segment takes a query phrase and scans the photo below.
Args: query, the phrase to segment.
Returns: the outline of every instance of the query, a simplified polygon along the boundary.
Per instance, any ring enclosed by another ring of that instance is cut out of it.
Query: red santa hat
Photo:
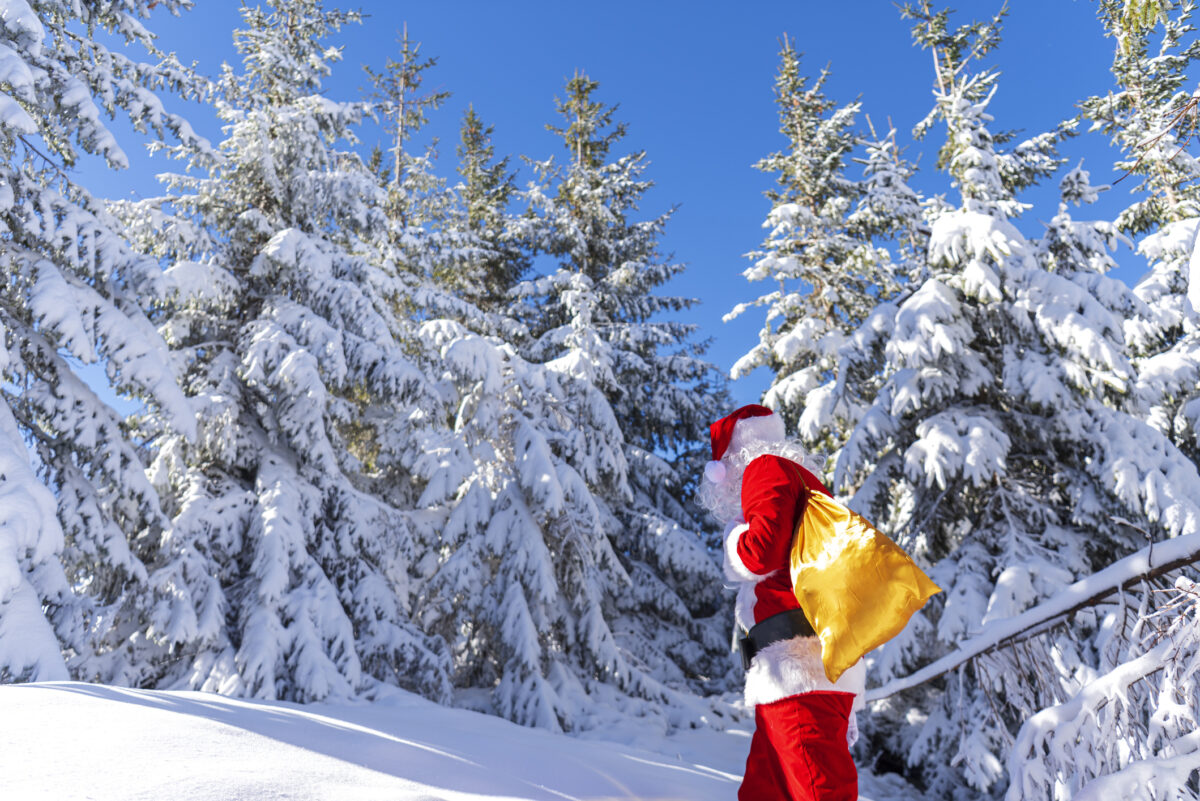
[[[728,450],[736,451],[753,441],[776,442],[785,439],[785,431],[781,418],[766,406],[751,404],[740,408],[712,424],[710,428],[712,459],[705,467],[705,479],[717,484],[724,480],[727,468],[721,460]]]

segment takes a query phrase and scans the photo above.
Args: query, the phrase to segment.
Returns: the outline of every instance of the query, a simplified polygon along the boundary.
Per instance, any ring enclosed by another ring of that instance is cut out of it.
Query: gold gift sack
[[[855,513],[820,492],[810,492],[795,532],[790,555],[791,576],[796,598],[821,641],[824,671],[832,683],[864,655],[897,635],[912,616],[933,595],[941,591],[900,547]]]

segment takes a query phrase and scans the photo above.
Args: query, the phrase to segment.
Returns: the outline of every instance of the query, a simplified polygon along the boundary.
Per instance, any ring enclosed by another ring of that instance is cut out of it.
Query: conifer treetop
[[[369,66],[363,66],[374,87],[372,98],[381,104],[384,116],[392,121],[393,129],[393,164],[390,183],[394,192],[404,180],[405,160],[404,147],[427,122],[427,112],[439,108],[452,93],[444,90],[436,90],[420,93],[426,71],[436,66],[437,57],[421,57],[421,43],[411,41],[406,22],[397,41],[399,45],[399,59],[389,57],[385,62],[383,70],[377,71]]]
[[[1188,130],[1194,131],[1194,93],[1186,89],[1189,69],[1200,56],[1200,39],[1192,35],[1196,29],[1191,20],[1197,5],[1191,0],[1163,4],[1161,37],[1154,48],[1155,26],[1128,25],[1126,19],[1130,4],[1120,0],[1099,0],[1097,13],[1109,36],[1117,39],[1111,70],[1119,89],[1102,96],[1089,97],[1081,105],[1084,118],[1091,120],[1091,128],[1107,135],[1123,152],[1114,166],[1125,174],[1119,181],[1123,182],[1134,176],[1137,184],[1130,188],[1139,198],[1120,213],[1117,222],[1122,231],[1134,236],[1200,214],[1200,164],[1187,148]],[[1186,108],[1193,107],[1190,119]]]
[[[592,99],[592,93],[599,87],[599,83],[577,70],[566,85],[566,99],[555,98],[556,109],[567,123],[561,127],[547,124],[545,129],[560,136],[571,155],[573,164],[580,167],[598,168],[603,165],[613,144],[627,134],[627,123],[620,121],[613,123],[613,118],[619,108],[617,104],[609,105]]]

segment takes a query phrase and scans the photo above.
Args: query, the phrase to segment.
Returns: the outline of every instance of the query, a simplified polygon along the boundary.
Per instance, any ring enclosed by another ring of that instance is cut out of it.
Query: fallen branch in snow
[[[1166,613],[1169,623],[1152,649],[1118,665],[1082,686],[1071,698],[1041,710],[1026,720],[1016,737],[1007,763],[1011,780],[1005,801],[1053,796],[1058,788],[1071,787],[1074,801],[1143,797],[1170,788],[1184,788],[1200,768],[1200,731],[1196,730],[1200,706],[1194,665],[1200,638],[1197,615],[1200,593],[1195,582],[1180,576],[1174,585],[1178,595],[1156,612],[1155,617]],[[1145,682],[1138,692],[1134,687]]]
[[[947,673],[972,659],[1037,635],[1060,619],[1086,607],[1094,606],[1109,596],[1136,583],[1151,579],[1184,566],[1200,562],[1200,532],[1151,545],[1068,587],[1046,601],[1016,616],[995,621],[985,626],[979,634],[963,643],[958,649],[914,673],[867,692],[866,702],[881,700],[902,691],[913,688]]]

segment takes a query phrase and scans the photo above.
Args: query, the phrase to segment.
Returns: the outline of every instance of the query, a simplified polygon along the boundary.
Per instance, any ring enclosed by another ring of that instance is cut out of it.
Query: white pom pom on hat
[[[716,484],[720,483],[725,479],[727,472],[726,466],[721,461],[710,461],[705,464],[704,473],[705,479],[712,483]]]

